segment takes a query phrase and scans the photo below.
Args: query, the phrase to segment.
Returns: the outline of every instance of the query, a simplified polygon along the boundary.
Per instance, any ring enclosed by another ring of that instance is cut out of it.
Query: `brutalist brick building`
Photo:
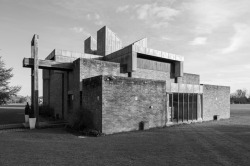
[[[43,70],[43,98],[44,104],[49,106],[53,110],[56,117],[67,120],[74,111],[85,111],[89,113],[87,118],[92,122],[91,128],[98,130],[106,134],[165,126],[171,124],[186,123],[230,118],[230,87],[213,85],[200,84],[200,79],[199,75],[187,73],[183,72],[184,57],[177,55],[147,48],[147,38],[135,42],[127,46],[123,47],[122,42],[112,31],[105,26],[97,32],[97,41],[90,36],[84,43],[85,53],[78,53],[60,50],[55,49],[46,59],[54,61],[67,67],[61,70]]]

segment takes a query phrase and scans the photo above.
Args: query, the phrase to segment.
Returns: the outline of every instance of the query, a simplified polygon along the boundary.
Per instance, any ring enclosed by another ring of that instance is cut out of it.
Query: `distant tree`
[[[19,99],[18,103],[26,103],[27,101],[26,102],[26,97],[20,96]]]
[[[13,74],[11,73],[13,69],[11,68],[7,69],[5,68],[5,64],[2,60],[0,55],[0,105],[5,104],[10,98],[10,97],[15,95],[20,91],[21,87],[19,86],[9,86],[9,82],[8,82],[13,76]]]
[[[239,89],[237,90],[236,91],[236,92],[230,95],[230,101],[231,103],[244,104],[248,103],[249,98],[248,100],[247,95],[247,90],[243,89],[244,90]]]

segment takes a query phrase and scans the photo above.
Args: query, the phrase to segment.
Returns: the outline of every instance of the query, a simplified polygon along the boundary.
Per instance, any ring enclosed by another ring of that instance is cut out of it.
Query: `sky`
[[[84,40],[91,35],[96,39],[96,31],[106,25],[119,36],[125,46],[139,39],[146,37],[148,38],[148,47],[154,49],[176,54],[184,56],[184,72],[189,73],[199,74],[201,83],[206,84],[222,85],[231,86],[231,93],[238,89],[245,89],[250,90],[250,0],[158,0],[160,1],[145,0],[77,0],[0,0],[0,55],[8,68],[12,66],[14,76],[10,81],[10,85],[20,85],[23,89],[18,93],[21,95],[30,95],[31,84],[30,69],[22,67],[22,60],[31,56],[30,42],[34,34],[39,34],[39,46],[38,55],[40,59],[44,59],[54,48],[79,52],[84,52]],[[42,96],[42,73],[39,69],[39,95]]]

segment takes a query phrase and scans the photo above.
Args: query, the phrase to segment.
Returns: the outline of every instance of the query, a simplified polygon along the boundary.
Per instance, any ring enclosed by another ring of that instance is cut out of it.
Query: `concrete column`
[[[189,121],[189,92],[188,94],[188,98],[187,111],[187,121]]]
[[[174,94],[172,92],[172,99],[171,112],[171,122],[173,122],[174,115],[173,102],[173,96]]]
[[[197,96],[197,119],[198,121],[202,121],[201,114],[201,108],[202,110],[201,103],[201,96],[199,93]]]
[[[182,97],[183,102],[182,111],[182,122],[184,122],[184,100],[185,94],[183,92],[183,99]]]
[[[166,117],[167,115],[166,120],[167,120],[166,125],[168,126],[173,124],[173,95],[172,93],[172,98],[170,98],[170,94],[167,94],[167,106],[166,104],[167,110],[167,111],[166,115],[167,113]],[[171,100],[172,105],[169,105],[170,101],[171,99],[172,101]]]
[[[132,71],[136,71],[137,67],[137,53],[136,52],[132,52]]]
[[[38,52],[38,42],[39,36],[35,34],[32,39],[31,44],[31,58],[35,59],[34,60],[34,66],[31,70],[31,105],[32,103],[31,108],[33,112],[34,110],[34,115],[36,119],[36,128],[40,127],[39,126],[39,101],[38,95],[39,97],[38,86]]]
[[[129,58],[127,62],[127,72],[132,72],[136,71],[137,67],[137,53],[135,52],[131,52],[129,56]]]
[[[166,94],[166,102],[165,115],[165,121],[167,124],[170,120],[170,114],[169,101],[169,94]]]
[[[177,124],[179,121],[179,91],[178,93],[178,101],[177,110],[178,108],[177,113]]]

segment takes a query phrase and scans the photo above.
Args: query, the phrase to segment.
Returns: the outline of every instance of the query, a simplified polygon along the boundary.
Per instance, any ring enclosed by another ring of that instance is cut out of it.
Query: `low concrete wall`
[[[178,77],[178,83],[187,84],[194,84],[199,85],[200,83],[200,76],[195,74],[185,73],[184,72],[183,77]]]
[[[209,85],[204,84],[203,87],[203,114],[202,116],[204,121],[213,120],[214,116],[214,115],[218,115],[220,119],[225,119],[230,118],[230,87],[223,86]]]
[[[138,69],[134,72],[132,72],[132,77],[135,78],[153,79],[156,80],[166,80],[164,81],[170,80],[170,72],[159,71],[146,69],[136,68]]]

